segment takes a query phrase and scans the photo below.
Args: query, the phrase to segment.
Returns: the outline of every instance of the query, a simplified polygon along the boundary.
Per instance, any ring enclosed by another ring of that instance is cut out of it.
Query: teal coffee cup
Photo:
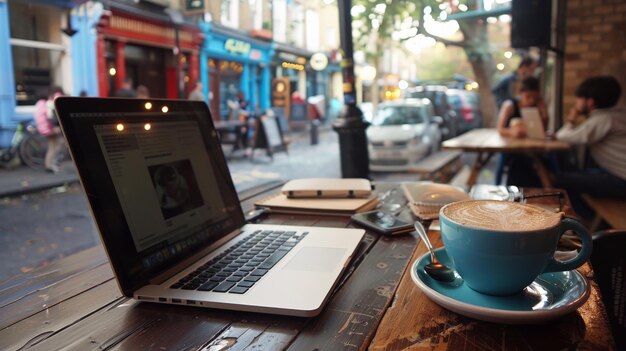
[[[572,219],[564,217],[562,212],[556,213],[540,207],[516,202],[484,200],[468,200],[449,204],[441,208],[439,217],[443,242],[456,270],[470,288],[484,294],[504,296],[518,293],[533,282],[542,273],[573,270],[582,265],[589,259],[592,249],[591,237],[583,225]],[[557,260],[554,256],[559,240],[563,233],[569,230],[574,231],[582,240],[582,247],[576,257],[563,261]]]

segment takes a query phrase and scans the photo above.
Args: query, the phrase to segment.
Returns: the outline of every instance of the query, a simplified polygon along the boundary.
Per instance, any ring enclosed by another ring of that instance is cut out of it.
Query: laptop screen
[[[153,108],[147,109],[143,100],[65,98],[57,101],[60,119],[107,251],[125,293],[144,285],[149,280],[243,225],[243,215],[207,108],[204,103],[176,101],[152,100]],[[92,100],[91,107],[85,105],[85,100]],[[106,109],[98,104],[117,106]],[[161,104],[167,105],[167,112],[163,112]]]
[[[94,125],[94,129],[131,234],[136,251],[141,253],[163,242],[172,243],[188,237],[192,234],[204,231],[210,223],[220,222],[228,218],[223,199],[217,187],[217,180],[196,121],[128,123]],[[146,260],[145,265],[154,264]],[[167,257],[170,252],[163,252]]]

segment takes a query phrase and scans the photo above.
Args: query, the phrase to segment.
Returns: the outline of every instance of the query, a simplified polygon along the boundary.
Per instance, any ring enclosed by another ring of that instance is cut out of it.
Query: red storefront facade
[[[113,8],[102,17],[97,28],[97,61],[99,96],[112,96],[116,90],[120,89],[124,81],[129,77],[133,82],[133,88],[142,85],[146,86],[150,93],[150,97],[159,98],[178,98],[178,76],[176,71],[177,67],[181,70],[181,80],[183,80],[185,96],[199,78],[199,51],[204,37],[197,27],[183,24],[179,30],[179,43],[180,53],[176,55],[175,27],[171,21],[161,20],[142,16],[138,13],[124,12]],[[178,58],[180,65],[175,65]]]

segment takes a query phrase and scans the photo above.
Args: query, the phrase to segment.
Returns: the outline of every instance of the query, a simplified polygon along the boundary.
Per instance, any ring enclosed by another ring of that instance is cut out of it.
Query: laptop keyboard
[[[257,282],[293,248],[309,232],[258,230],[201,266],[174,284],[170,288],[177,289],[207,291],[226,293],[243,294]]]

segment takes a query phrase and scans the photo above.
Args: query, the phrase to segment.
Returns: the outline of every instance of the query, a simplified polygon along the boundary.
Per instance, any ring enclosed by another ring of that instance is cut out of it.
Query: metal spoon
[[[429,239],[423,226],[419,221],[415,221],[414,226],[417,232],[427,247],[430,253],[431,259],[431,263],[427,264],[424,269],[429,276],[436,280],[446,282],[453,282],[456,278],[455,274],[453,270],[447,266],[439,262],[434,254],[433,247]]]

